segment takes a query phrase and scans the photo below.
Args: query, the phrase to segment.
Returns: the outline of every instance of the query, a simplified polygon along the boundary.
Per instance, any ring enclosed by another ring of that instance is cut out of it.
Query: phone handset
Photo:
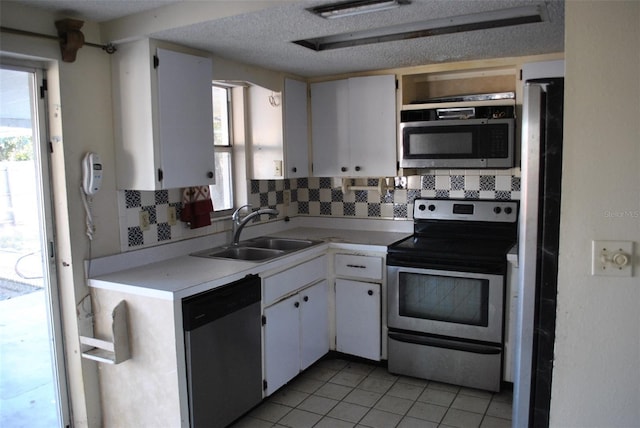
[[[100,190],[102,180],[103,170],[101,161],[99,155],[93,152],[88,152],[84,157],[82,161],[82,176],[81,195],[86,215],[86,234],[90,240],[92,240],[95,229],[92,216],[91,207],[92,198],[88,197],[94,195]]]
[[[103,175],[102,164],[99,156],[97,153],[89,152],[84,157],[82,163],[82,171],[83,177],[82,186],[83,190],[86,195],[95,195],[100,189],[102,181],[102,173]]]

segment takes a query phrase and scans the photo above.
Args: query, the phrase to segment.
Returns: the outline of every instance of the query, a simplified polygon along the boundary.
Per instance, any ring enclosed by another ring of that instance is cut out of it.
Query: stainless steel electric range
[[[506,256],[517,240],[518,201],[416,199],[414,206],[414,235],[389,246],[387,259],[388,301],[388,366],[390,372],[492,391],[500,391],[502,367],[505,284],[507,263]]]

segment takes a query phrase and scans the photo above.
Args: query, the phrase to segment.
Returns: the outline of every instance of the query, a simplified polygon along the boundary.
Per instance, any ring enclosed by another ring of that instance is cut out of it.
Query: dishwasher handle
[[[185,331],[190,331],[214,321],[257,302],[261,301],[261,282],[259,276],[255,275],[248,275],[244,278],[239,280],[200,294],[183,299],[182,303],[183,319],[183,327]]]

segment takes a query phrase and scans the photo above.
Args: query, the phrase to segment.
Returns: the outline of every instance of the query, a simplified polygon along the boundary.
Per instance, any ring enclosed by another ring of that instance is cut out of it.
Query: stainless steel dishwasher
[[[250,275],[242,279],[207,292],[183,299],[183,324],[185,332],[185,338],[190,416],[190,424],[192,428],[210,428],[225,427],[261,401],[262,397],[261,326],[260,302],[261,298],[261,285],[259,277],[255,275]]]

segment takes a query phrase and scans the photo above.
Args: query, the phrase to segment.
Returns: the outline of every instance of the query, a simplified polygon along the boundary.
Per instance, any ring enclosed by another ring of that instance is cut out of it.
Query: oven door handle
[[[451,339],[446,339],[413,335],[393,332],[394,333],[389,333],[389,338],[402,342],[435,347],[455,350],[469,352],[479,354],[485,354],[489,355],[494,354],[499,354],[502,352],[502,348],[498,346],[462,342]]]

